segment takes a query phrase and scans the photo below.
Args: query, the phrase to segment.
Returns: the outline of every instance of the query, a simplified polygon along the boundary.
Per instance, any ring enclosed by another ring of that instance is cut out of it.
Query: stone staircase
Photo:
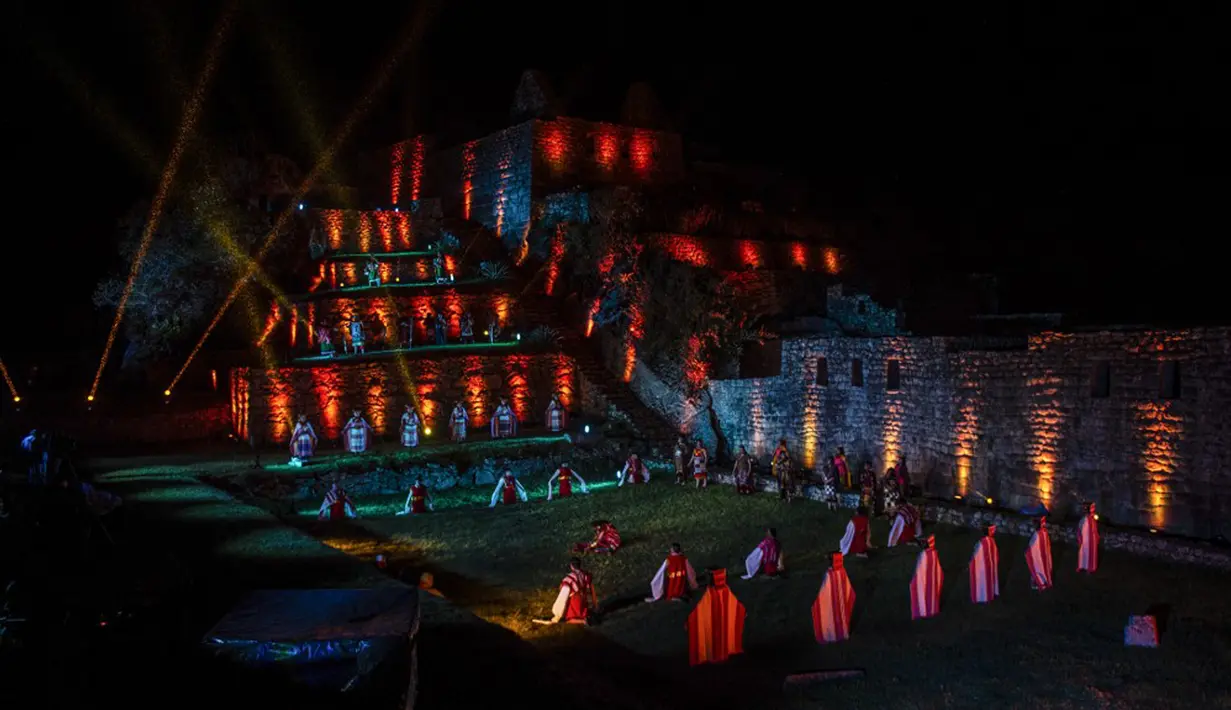
[[[611,405],[628,416],[634,429],[653,447],[657,447],[664,456],[673,448],[679,431],[654,410],[646,406],[621,379],[604,366],[597,338],[585,338],[578,327],[571,324],[562,299],[535,292],[534,284],[527,287],[533,275],[513,267],[515,278],[513,291],[517,293],[519,314],[522,321],[533,326],[545,325],[555,329],[561,336],[560,349],[574,359],[580,376],[584,377]],[[445,221],[444,227],[461,236],[466,247],[468,260],[507,258],[497,236],[484,226],[476,222],[453,218]]]

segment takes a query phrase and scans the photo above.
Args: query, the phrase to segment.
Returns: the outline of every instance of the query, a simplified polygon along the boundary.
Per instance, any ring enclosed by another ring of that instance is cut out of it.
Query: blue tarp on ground
[[[349,689],[374,669],[393,651],[412,641],[419,627],[418,590],[404,585],[392,584],[372,589],[265,590],[248,593],[205,637],[204,642],[220,655],[251,666],[298,668],[292,673],[300,682]]]

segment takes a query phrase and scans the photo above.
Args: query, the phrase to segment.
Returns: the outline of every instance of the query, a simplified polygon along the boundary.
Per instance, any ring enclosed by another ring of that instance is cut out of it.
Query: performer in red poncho
[[[915,572],[910,584],[912,621],[936,616],[940,610],[940,597],[943,584],[943,573],[935,546],[935,536],[928,536],[924,542],[924,548],[918,555]]]
[[[466,442],[468,425],[470,420],[469,415],[462,402],[458,401],[451,413],[449,421],[452,441],[459,443]]]
[[[546,411],[545,420],[549,431],[558,433],[564,431],[567,427],[567,421],[568,415],[567,411],[560,401],[559,394],[553,394]]]
[[[812,615],[815,637],[818,643],[831,643],[848,639],[850,634],[850,625],[856,596],[844,567],[844,559],[841,552],[835,552],[830,555],[831,566],[825,575],[818,595],[812,606]]]
[[[860,505],[855,515],[849,522],[844,535],[840,542],[840,550],[844,556],[852,554],[866,558],[868,550],[872,549],[870,527],[867,508]]]
[[[689,636],[690,666],[727,661],[730,656],[743,653],[742,635],[746,614],[745,608],[727,586],[726,569],[713,569],[711,586],[707,589],[701,600],[691,613],[687,625]]]
[[[617,528],[610,521],[601,520],[592,522],[595,533],[595,539],[589,543],[579,542],[574,547],[574,552],[579,553],[585,552],[614,554],[621,547],[621,538]]]
[[[345,450],[350,453],[362,453],[366,451],[369,445],[372,432],[372,428],[366,421],[360,409],[354,409],[352,417],[344,427],[342,434]]]
[[[695,572],[691,564],[683,553],[680,543],[674,542],[671,546],[667,557],[651,581],[651,596],[647,598],[645,602],[653,602],[663,598],[674,601],[683,600],[689,591],[697,589],[697,584]]]
[[[506,469],[505,473],[497,482],[491,498],[490,507],[494,509],[499,502],[508,505],[515,504],[519,499],[523,502],[528,501],[528,496],[523,486],[515,477],[511,471]]]
[[[313,457],[318,439],[311,424],[305,414],[300,414],[291,436],[290,443],[290,448],[292,456],[290,464],[301,466]]]
[[[1079,545],[1077,572],[1083,572],[1094,573],[1098,568],[1099,548],[1100,538],[1098,528],[1098,517],[1095,511],[1095,503],[1089,501],[1086,505],[1086,512],[1078,526],[1078,547]]]
[[[553,484],[557,485],[558,491],[557,496],[561,498],[570,497],[572,492],[572,486],[574,479],[579,484],[583,493],[588,493],[588,486],[582,477],[570,468],[568,462],[564,462],[554,473],[547,483],[547,500],[551,501],[553,497],[552,490]]]
[[[570,560],[570,570],[561,582],[558,595],[553,605],[551,623],[564,623],[585,624],[589,622],[591,615],[599,607],[592,581],[592,576],[582,568],[582,561],[575,557]]]
[[[416,479],[414,483],[410,488],[403,510],[398,513],[398,515],[413,515],[424,514],[430,510],[434,510],[434,502],[428,488],[422,484],[421,479]]]
[[[648,483],[650,478],[649,470],[635,452],[629,455],[624,466],[618,475],[620,480],[618,487],[623,486],[625,482],[636,484]]]
[[[893,547],[899,544],[907,544],[916,541],[922,534],[922,522],[918,510],[912,505],[908,503],[902,503],[893,514],[893,523],[888,540],[888,547]]]
[[[1032,590],[1043,591],[1052,587],[1052,556],[1050,536],[1046,523],[1046,516],[1038,518],[1038,527],[1030,539],[1025,554],[1028,567],[1030,573]]]
[[[741,578],[746,580],[751,579],[761,572],[768,577],[775,577],[785,571],[785,563],[780,542],[776,536],[776,530],[772,527],[766,529],[766,536],[746,558],[745,563],[746,575]]]
[[[975,603],[988,603],[999,596],[999,582],[998,571],[999,561],[998,548],[994,538],[996,526],[991,524],[986,530],[986,535],[976,543],[969,565],[971,600]]]
[[[338,520],[346,518],[357,518],[357,513],[355,507],[345,490],[338,483],[333,483],[326,495],[318,511],[318,518],[322,520]]]
[[[843,485],[848,489],[852,488],[852,479],[848,462],[843,447],[839,447],[831,462],[837,481]]]
[[[492,439],[508,438],[516,435],[518,423],[517,418],[506,398],[501,398],[499,404],[493,412],[490,422],[490,431]]]

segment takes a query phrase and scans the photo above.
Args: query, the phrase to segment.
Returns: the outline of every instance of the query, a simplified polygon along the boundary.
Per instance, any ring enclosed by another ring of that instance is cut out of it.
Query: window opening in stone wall
[[[890,359],[887,361],[886,374],[886,390],[889,392],[898,392],[901,388],[901,361],[898,359]]]
[[[1160,364],[1160,397],[1163,399],[1178,399],[1181,395],[1181,376],[1180,363],[1175,361],[1165,361]]]
[[[1106,398],[1110,396],[1111,383],[1110,380],[1110,364],[1107,362],[1096,362],[1094,365],[1091,378],[1091,396],[1095,398]]]
[[[866,302],[861,300],[857,305],[857,315],[866,315],[867,311],[867,307]]]
[[[851,384],[855,387],[862,387],[864,383],[863,380],[862,360],[857,358],[852,360],[851,367]]]
[[[817,367],[816,374],[816,380],[815,384],[821,386],[828,386],[829,382],[829,376],[827,364],[827,359],[824,357],[818,357],[816,363]]]

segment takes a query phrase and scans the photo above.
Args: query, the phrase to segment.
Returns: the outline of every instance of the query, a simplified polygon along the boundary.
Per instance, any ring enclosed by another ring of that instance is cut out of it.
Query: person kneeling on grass
[[[336,481],[327,493],[318,512],[318,518],[322,520],[338,520],[346,518],[357,518],[357,512],[355,506],[347,493]]]
[[[591,622],[591,615],[597,612],[598,602],[590,573],[584,570],[580,559],[575,557],[570,560],[570,570],[560,583],[559,592],[552,608],[552,617],[549,623],[562,623],[587,624]]]
[[[595,533],[595,539],[589,543],[579,542],[574,547],[574,553],[582,553],[587,552],[613,554],[621,547],[621,537],[616,527],[610,521],[600,520],[592,523]]]
[[[674,601],[685,601],[688,591],[698,589],[695,571],[687,558],[683,555],[680,543],[676,542],[671,545],[669,553],[651,582],[651,596],[645,599],[646,603],[653,602],[665,598]]]
[[[748,580],[760,574],[770,578],[776,577],[785,572],[785,563],[780,542],[777,538],[775,529],[771,527],[766,529],[766,536],[759,544],[746,558],[745,562],[746,574],[743,579]]]
[[[422,514],[434,509],[434,502],[429,490],[421,481],[421,479],[416,479],[414,484],[410,488],[403,510],[397,513],[397,515],[406,515],[411,514],[415,515]]]

